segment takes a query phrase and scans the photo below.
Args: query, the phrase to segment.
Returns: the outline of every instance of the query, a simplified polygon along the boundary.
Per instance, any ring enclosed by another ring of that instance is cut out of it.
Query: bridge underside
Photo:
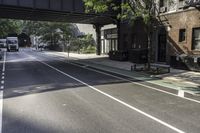
[[[109,16],[93,14],[79,13],[63,11],[58,11],[42,9],[23,8],[20,7],[0,5],[0,18],[20,19],[25,20],[44,21],[66,22],[71,23],[76,23],[91,24],[95,24],[104,25],[108,24],[115,23],[115,20],[110,17],[112,16]]]
[[[116,14],[114,15],[109,13],[105,14],[88,14],[84,12],[84,5],[83,0],[0,0],[0,18],[20,19],[24,20],[45,21],[63,22],[72,23],[73,23],[94,24],[96,29],[97,39],[97,54],[100,55],[101,39],[101,26],[108,24],[116,23],[112,16],[116,16]]]

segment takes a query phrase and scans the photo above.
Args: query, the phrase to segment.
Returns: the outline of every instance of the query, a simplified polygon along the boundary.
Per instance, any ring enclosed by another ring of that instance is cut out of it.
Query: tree
[[[0,19],[0,37],[3,38],[7,36],[9,34],[19,34],[21,31],[21,23],[22,25],[21,21],[17,20],[5,19]]]
[[[125,20],[132,24],[139,18],[145,23],[145,28],[147,32],[148,38],[148,61],[148,68],[150,68],[150,63],[151,41],[152,29],[153,25],[153,21],[156,20],[157,15],[156,12],[156,0],[124,0],[120,5],[116,3],[116,0],[83,0],[85,4],[86,10],[86,12],[93,12],[100,13],[104,13],[110,10],[115,11],[119,11],[117,17],[118,20],[123,21]]]
[[[66,49],[66,43],[64,43],[70,39],[70,38],[74,36],[74,30],[73,25],[68,23],[54,22],[35,21],[24,21],[23,24],[23,31],[30,36],[31,35],[39,36],[40,37],[39,41],[43,43],[49,44],[49,45],[54,48],[59,46],[58,45],[62,43],[63,46],[64,44],[64,49]]]
[[[22,24],[23,22],[22,30],[23,32],[30,36],[31,35],[35,35],[39,36],[40,34],[40,30],[43,26],[45,23],[45,22],[36,21],[24,20],[23,20]]]
[[[73,39],[71,43],[72,43],[71,50],[73,51],[77,51],[78,53],[82,52],[80,53],[95,53],[96,49],[95,47],[95,43],[94,39],[91,34],[86,34],[88,35],[83,35]]]
[[[42,26],[39,30],[42,42],[47,43],[51,43],[49,44],[53,46],[58,45],[59,45],[59,41],[60,42],[64,44],[64,49],[66,49],[66,43],[64,42],[68,41],[74,36],[73,31],[73,26],[72,24],[64,23],[51,22],[47,22],[42,25]]]

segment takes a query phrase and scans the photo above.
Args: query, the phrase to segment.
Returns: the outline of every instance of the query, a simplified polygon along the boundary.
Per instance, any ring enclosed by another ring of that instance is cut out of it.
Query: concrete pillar
[[[93,25],[95,26],[96,34],[96,53],[97,55],[101,55],[101,28],[102,26],[98,24]]]

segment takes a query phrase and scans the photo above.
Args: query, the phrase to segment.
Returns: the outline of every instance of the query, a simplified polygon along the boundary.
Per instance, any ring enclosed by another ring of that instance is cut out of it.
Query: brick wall
[[[160,16],[162,20],[166,19],[168,24],[169,25],[171,26],[169,31],[168,32],[168,42],[169,40],[168,49],[169,55],[174,55],[186,53],[184,54],[200,54],[200,51],[193,51],[192,48],[192,36],[193,28],[195,28],[200,27],[200,11],[196,9],[185,9],[185,10],[174,12],[175,13],[170,13],[163,15]],[[179,42],[179,30],[181,29],[186,29],[186,40],[182,42]]]

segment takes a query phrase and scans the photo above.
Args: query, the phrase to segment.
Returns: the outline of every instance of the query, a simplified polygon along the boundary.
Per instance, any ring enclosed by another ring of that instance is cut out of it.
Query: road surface
[[[69,61],[56,57],[48,56],[40,52],[28,50],[24,50],[19,52],[4,52],[4,57],[0,65],[1,74],[0,109],[0,120],[1,124],[0,129],[1,133],[200,133],[200,103],[192,101],[151,89],[147,87],[135,84],[115,75],[97,70],[88,69],[87,66],[83,66],[71,63]],[[158,87],[156,89],[163,89]]]

